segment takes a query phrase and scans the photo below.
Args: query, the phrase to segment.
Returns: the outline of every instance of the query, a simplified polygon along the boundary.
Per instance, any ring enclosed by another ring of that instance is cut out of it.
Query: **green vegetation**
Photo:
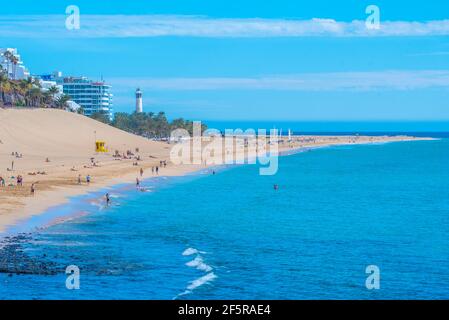
[[[179,118],[169,122],[166,117],[164,112],[160,112],[156,114],[152,112],[146,113],[133,113],[131,114],[120,112],[119,113],[115,113],[114,120],[111,122],[106,114],[100,113],[95,113],[90,117],[94,119],[113,126],[119,129],[138,135],[154,139],[164,139],[169,137],[171,132],[176,129],[186,129],[192,136],[193,130],[193,122]],[[207,129],[207,125],[202,125],[202,131]]]
[[[5,70],[0,65],[0,107],[41,107],[65,109],[67,108],[67,101],[71,99],[68,96],[64,95],[59,96],[59,98],[55,98],[58,93],[58,87],[53,87],[45,91],[41,88],[39,80],[29,77],[28,79],[20,80],[13,80],[9,79]]]

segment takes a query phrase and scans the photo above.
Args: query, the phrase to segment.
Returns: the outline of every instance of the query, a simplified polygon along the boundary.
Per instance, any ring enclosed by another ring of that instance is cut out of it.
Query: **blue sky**
[[[85,75],[95,79],[102,77],[113,85],[116,111],[132,111],[134,107],[133,92],[138,85],[144,90],[144,110],[149,111],[165,111],[171,118],[180,116],[201,120],[281,120],[298,121],[321,120],[349,121],[360,120],[449,120],[449,3],[445,1],[365,1],[361,0],[329,1],[268,0],[262,1],[141,0],[115,1],[32,1],[19,0],[1,3],[0,22],[0,47],[17,47],[27,67],[36,75],[61,69],[65,75]],[[78,5],[81,13],[81,30],[66,30],[65,25],[65,10],[68,5]],[[367,16],[364,9],[372,3],[380,8],[380,30],[367,30],[364,23]]]

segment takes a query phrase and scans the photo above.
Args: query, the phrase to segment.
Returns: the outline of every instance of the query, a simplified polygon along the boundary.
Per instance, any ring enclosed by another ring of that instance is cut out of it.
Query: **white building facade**
[[[9,79],[14,80],[19,80],[28,79],[30,76],[30,74],[26,67],[24,66],[20,56],[18,53],[17,49],[13,48],[0,48],[0,65],[6,72]]]
[[[113,96],[111,92],[111,86],[106,84],[105,82],[96,82],[84,77],[67,77],[62,80],[63,93],[70,96],[71,100],[80,105],[83,109],[85,115],[90,116],[95,113],[101,113],[106,114],[111,121],[113,118]]]
[[[54,96],[57,97],[58,97],[62,95],[63,93],[63,86],[59,84],[55,81],[49,80],[44,80],[40,78],[38,78],[42,91],[45,92],[49,90],[50,88],[55,87],[58,89],[58,93]]]
[[[70,100],[74,102],[73,109],[77,109],[81,106],[85,115],[90,116],[95,113],[102,113],[107,115],[112,122],[113,116],[113,96],[111,92],[111,86],[102,81],[101,82],[93,81],[85,77],[64,77],[61,72],[57,71],[50,75],[40,75],[41,83],[48,85],[55,83],[60,88],[62,93],[70,96]]]

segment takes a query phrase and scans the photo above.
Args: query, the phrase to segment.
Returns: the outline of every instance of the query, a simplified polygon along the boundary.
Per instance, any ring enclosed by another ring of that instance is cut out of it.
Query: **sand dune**
[[[62,201],[68,196],[86,192],[95,188],[113,183],[132,181],[138,176],[140,168],[146,169],[158,165],[160,160],[168,160],[169,144],[149,140],[112,127],[84,116],[60,110],[48,109],[0,109],[0,176],[4,178],[7,185],[12,184],[13,186],[0,188],[0,231],[7,225]],[[112,156],[116,149],[122,154],[129,150],[142,158],[138,167],[134,166],[136,159],[125,159],[117,160]],[[95,153],[95,138],[105,141],[109,152],[105,154]],[[164,168],[164,175],[182,174],[187,168]],[[15,187],[17,175],[22,175],[24,179],[24,187]],[[36,195],[31,197],[30,187],[32,183],[36,183]],[[92,175],[92,182],[89,186],[85,182],[86,175]],[[97,168],[90,165],[92,156],[98,164]],[[78,175],[82,175],[83,185],[78,185]],[[21,159],[10,154],[14,152],[21,154]],[[148,177],[148,170],[143,177]],[[140,153],[135,153],[137,147]],[[46,174],[35,174],[39,172]]]
[[[85,162],[92,156],[102,159],[111,159],[107,156],[102,156],[95,153],[95,138],[106,141],[110,154],[117,150],[124,152],[129,149],[133,151],[138,147],[142,153],[153,153],[160,156],[168,153],[165,148],[166,144],[149,140],[117,129],[84,116],[60,110],[42,109],[28,110],[0,109],[0,172],[10,165],[10,159],[6,157],[13,152],[23,153],[24,157],[15,161],[18,169],[35,168],[37,159],[42,159],[42,165],[54,166],[54,163],[50,164],[44,163],[47,156],[53,162],[60,162],[66,165],[72,163],[76,164],[82,158]],[[27,159],[33,158],[32,162]]]

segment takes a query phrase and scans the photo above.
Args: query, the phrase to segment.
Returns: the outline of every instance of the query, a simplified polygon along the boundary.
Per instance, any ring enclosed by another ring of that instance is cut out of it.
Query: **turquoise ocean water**
[[[138,192],[133,186],[121,185],[107,190],[112,196],[112,205],[106,208],[100,198],[106,190],[72,199],[69,205],[52,209],[45,214],[10,231],[24,233],[31,224],[43,223],[61,215],[74,214],[73,218],[65,222],[5,240],[0,259],[5,260],[13,249],[15,260],[8,265],[36,271],[30,274],[0,273],[0,299],[321,299],[449,299],[449,139],[441,140],[323,148],[282,157],[278,173],[273,176],[260,176],[256,165],[248,165],[219,168],[214,176],[208,169],[186,177],[147,179],[144,183],[149,192]],[[77,265],[81,270],[80,290],[66,290],[64,268],[69,265]],[[379,290],[366,290],[367,265],[378,265],[381,277]],[[279,190],[273,190],[273,184],[279,184]]]

